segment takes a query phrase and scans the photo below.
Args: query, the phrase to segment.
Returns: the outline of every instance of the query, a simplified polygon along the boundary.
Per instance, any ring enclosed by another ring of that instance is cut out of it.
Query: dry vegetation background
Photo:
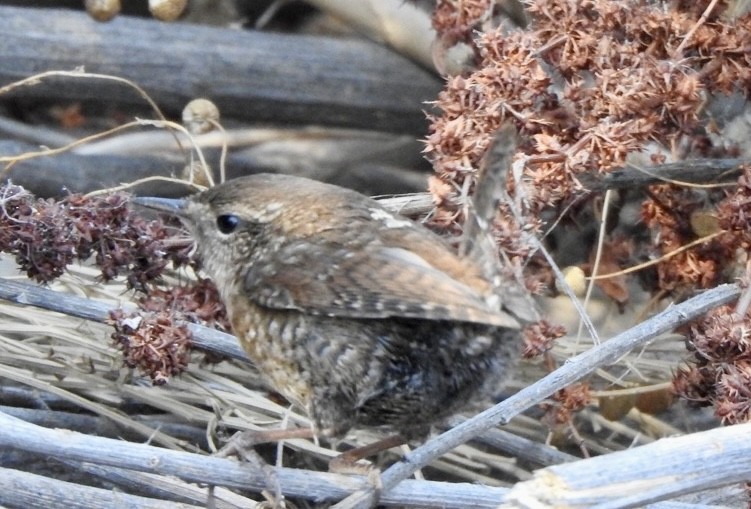
[[[740,507],[748,504],[743,483],[750,480],[751,340],[748,293],[751,202],[751,108],[751,14],[745,1],[657,1],[491,0],[257,2],[192,0],[174,23],[155,20],[143,0],[109,13],[107,2],[86,2],[103,24],[84,13],[80,2],[0,2],[0,159],[6,184],[0,190],[0,238],[4,278],[0,280],[0,502],[6,507],[252,507],[260,505],[367,507],[373,493],[367,478],[326,473],[327,461],[337,454],[329,444],[298,439],[260,447],[248,463],[211,456],[237,430],[310,426],[309,419],[262,385],[232,338],[214,288],[202,275],[178,226],[129,209],[128,193],[179,196],[226,178],[263,170],[319,178],[376,195],[404,195],[386,202],[451,239],[458,239],[480,166],[492,168],[494,137],[504,123],[518,130],[518,143],[507,175],[508,195],[494,222],[494,234],[511,277],[522,277],[546,318],[525,332],[525,360],[518,374],[478,416],[456,416],[452,429],[411,452],[393,451],[374,460],[383,470],[381,504],[412,507]],[[338,450],[376,440],[377,435],[359,429]],[[200,96],[211,99],[218,110],[193,102],[183,127],[184,106]]]

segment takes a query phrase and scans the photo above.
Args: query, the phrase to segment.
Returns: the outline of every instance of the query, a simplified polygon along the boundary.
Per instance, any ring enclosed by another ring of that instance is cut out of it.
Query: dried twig
[[[178,112],[198,93],[211,98],[225,115],[252,121],[297,124],[341,125],[416,133],[425,132],[424,101],[433,99],[441,88],[440,80],[424,69],[376,44],[361,40],[300,36],[205,27],[186,24],[164,24],[153,20],[119,17],[106,24],[97,24],[84,14],[71,11],[12,7],[2,6],[0,10],[0,29],[5,35],[3,52],[0,56],[0,83],[32,75],[40,69],[57,69],[85,64],[100,73],[117,75],[138,83],[168,112]],[[105,83],[82,86],[58,82],[55,86],[30,87],[14,90],[13,96],[38,96],[127,103],[134,103],[133,93]]]
[[[60,297],[60,293],[32,284],[0,278],[0,299],[59,312],[72,316],[101,323],[107,323],[110,318],[109,313],[114,309],[112,305],[90,299],[82,298],[71,295],[65,295],[65,299]],[[250,362],[248,358],[233,336],[201,325],[186,323],[192,333],[195,346],[225,356]]]
[[[610,189],[625,189],[663,183],[677,183],[683,185],[695,184],[716,186],[720,184],[724,186],[736,181],[745,166],[751,164],[747,159],[728,158],[714,159],[694,159],[645,167],[628,164],[604,174],[598,173],[585,173],[576,176],[579,181],[586,189],[594,192]]]
[[[161,449],[143,444],[137,444],[65,431],[42,428],[0,413],[0,445],[60,458],[113,466],[164,475],[174,475],[191,482],[259,491],[267,488],[267,478],[264,472],[247,464],[228,459]],[[381,503],[388,505],[417,505],[429,507],[495,507],[506,490],[462,483],[446,483],[427,481],[408,481],[382,498]],[[285,468],[274,468],[273,471],[286,496],[318,501],[337,500],[366,485],[368,481],[361,476],[349,476]]]
[[[64,507],[74,509],[106,509],[114,507],[127,507],[135,509],[176,509],[188,507],[202,507],[175,503],[123,493],[112,490],[91,487],[80,484],[53,479],[31,473],[5,468],[0,468],[0,504],[9,507]]]
[[[747,460],[751,450],[751,442],[747,439],[751,431],[751,424],[741,424],[734,426],[714,429],[679,437],[670,437],[636,448],[562,465],[549,467],[536,472],[531,480],[517,483],[504,500],[503,508],[536,507],[538,503],[545,507],[594,507],[611,509],[642,506],[646,503],[748,480],[751,476],[751,464]]]
[[[125,488],[128,493],[137,490],[136,492],[147,492],[152,496],[160,500],[171,500],[186,503],[195,503],[202,507],[212,506],[217,509],[240,509],[253,507],[257,502],[225,488],[214,487],[209,494],[209,487],[184,482],[173,476],[158,475],[108,466],[62,460],[66,464],[76,469],[101,478]]]

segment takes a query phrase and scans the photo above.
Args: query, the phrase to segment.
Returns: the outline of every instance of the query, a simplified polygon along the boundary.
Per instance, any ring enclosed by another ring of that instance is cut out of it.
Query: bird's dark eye
[[[216,222],[218,228],[221,233],[225,234],[229,234],[233,232],[237,227],[240,223],[240,219],[236,215],[230,214],[225,214],[217,217]]]

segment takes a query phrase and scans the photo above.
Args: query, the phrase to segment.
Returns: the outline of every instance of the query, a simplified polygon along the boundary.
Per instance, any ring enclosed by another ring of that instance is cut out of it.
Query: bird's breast
[[[305,320],[296,312],[274,310],[263,308],[238,296],[227,301],[228,311],[234,332],[243,348],[271,387],[291,402],[305,409],[310,409],[312,388],[305,364],[306,355],[304,351]]]

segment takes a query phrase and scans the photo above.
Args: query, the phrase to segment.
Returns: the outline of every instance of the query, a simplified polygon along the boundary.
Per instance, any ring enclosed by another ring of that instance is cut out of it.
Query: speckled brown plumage
[[[231,181],[182,201],[153,199],[145,205],[171,210],[182,218],[195,237],[204,267],[219,288],[235,332],[245,350],[274,389],[309,412],[320,431],[338,437],[354,426],[381,427],[409,437],[421,436],[435,423],[491,390],[497,390],[517,356],[519,323],[501,308],[500,299],[476,262],[457,256],[441,238],[405,218],[393,214],[373,200],[352,191],[296,177],[260,174]]]

